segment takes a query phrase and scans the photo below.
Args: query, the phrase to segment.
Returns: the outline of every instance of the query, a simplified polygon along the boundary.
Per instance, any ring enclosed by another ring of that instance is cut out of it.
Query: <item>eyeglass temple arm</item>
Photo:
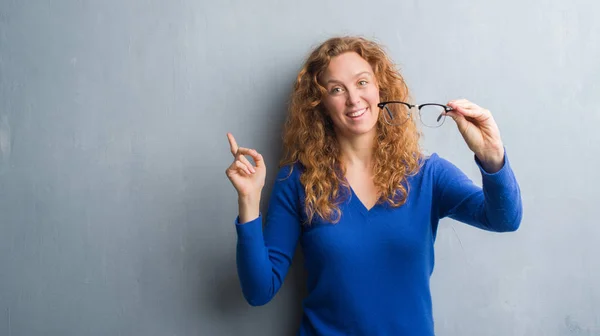
[[[445,112],[440,114],[437,119],[437,122],[439,122],[441,118],[446,114],[443,113],[449,112],[454,110],[454,109],[448,106],[444,105]]]

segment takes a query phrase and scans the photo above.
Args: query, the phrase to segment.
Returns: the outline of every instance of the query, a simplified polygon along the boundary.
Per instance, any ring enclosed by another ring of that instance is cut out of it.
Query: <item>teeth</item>
[[[366,110],[366,108],[363,109],[352,113],[349,113],[348,116],[350,117],[356,117],[362,115]]]

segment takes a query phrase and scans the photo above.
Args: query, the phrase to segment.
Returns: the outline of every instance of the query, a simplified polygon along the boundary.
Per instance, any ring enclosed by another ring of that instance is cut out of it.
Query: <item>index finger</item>
[[[228,141],[229,139],[230,148],[232,155],[235,157],[239,147],[235,139],[231,133],[227,133]]]

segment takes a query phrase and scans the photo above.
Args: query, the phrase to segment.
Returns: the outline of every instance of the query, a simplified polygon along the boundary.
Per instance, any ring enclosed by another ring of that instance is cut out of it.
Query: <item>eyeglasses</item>
[[[383,112],[385,122],[393,126],[401,125],[407,121],[410,117],[411,113],[414,108],[417,108],[419,112],[419,119],[421,120],[422,124],[428,127],[435,128],[441,126],[444,122],[446,118],[445,113],[454,110],[450,107],[445,105],[433,103],[429,103],[418,105],[413,105],[405,102],[395,101],[388,101],[386,102],[382,102],[377,105]]]

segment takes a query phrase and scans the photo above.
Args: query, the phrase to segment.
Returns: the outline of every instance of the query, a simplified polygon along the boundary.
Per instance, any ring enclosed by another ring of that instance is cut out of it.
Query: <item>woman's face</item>
[[[321,77],[321,83],[326,89],[328,93],[323,99],[323,103],[329,115],[333,122],[336,134],[348,137],[352,137],[369,133],[375,133],[379,110],[377,105],[380,101],[379,91],[373,69],[368,62],[355,52],[348,52],[332,58],[328,67]]]

